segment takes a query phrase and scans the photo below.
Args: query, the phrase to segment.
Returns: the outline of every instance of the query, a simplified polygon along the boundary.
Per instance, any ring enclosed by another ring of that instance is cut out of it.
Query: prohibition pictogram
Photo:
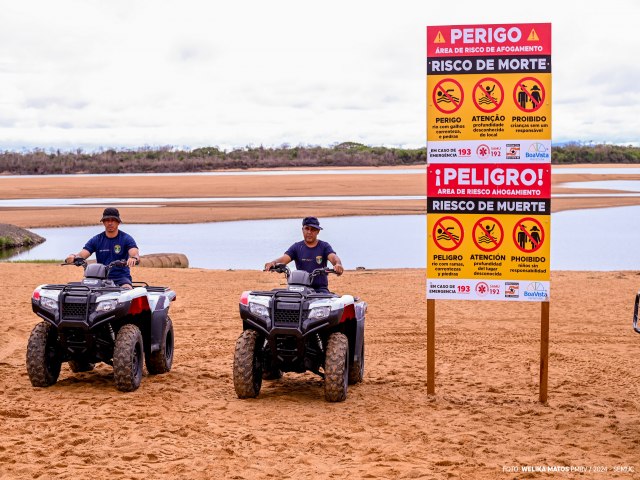
[[[513,98],[516,105],[519,109],[525,112],[533,112],[539,109],[544,104],[545,98],[545,88],[541,81],[533,77],[524,77],[516,83],[513,94]]]
[[[433,91],[432,100],[438,110],[446,114],[455,113],[461,106],[464,99],[464,94],[463,89],[460,83],[454,79],[446,78],[437,83]]]
[[[504,89],[499,81],[490,77],[485,77],[477,82],[473,90],[473,99],[474,103],[478,109],[485,113],[490,113],[499,109],[503,102],[504,98]]]
[[[459,220],[451,216],[446,216],[437,220],[433,228],[432,235],[435,243],[441,250],[448,251],[454,250],[460,246],[464,237],[464,231],[462,225]]]
[[[503,241],[504,237],[504,231],[500,222],[496,219],[492,217],[483,217],[476,222],[473,228],[473,240],[476,246],[481,250],[487,252],[493,251],[499,248]]]
[[[518,249],[524,252],[529,253],[537,251],[542,245],[544,243],[545,237],[544,229],[541,223],[537,220],[530,217],[520,219],[515,225],[513,232],[513,241]]]

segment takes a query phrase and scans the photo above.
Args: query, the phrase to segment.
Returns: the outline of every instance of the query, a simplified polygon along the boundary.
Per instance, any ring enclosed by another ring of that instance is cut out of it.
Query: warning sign
[[[464,238],[464,230],[461,223],[456,217],[447,216],[436,220],[432,234],[435,243],[441,250],[448,251],[452,251],[458,248],[461,244]]]
[[[481,250],[485,252],[490,252],[499,248],[502,243],[504,236],[504,232],[501,223],[496,219],[492,217],[483,217],[474,224],[473,231],[473,239],[476,246]]]
[[[504,89],[499,81],[490,77],[485,77],[477,82],[473,90],[473,101],[479,111],[486,113],[491,113],[499,109],[504,99]]]
[[[517,248],[523,252],[532,253],[540,249],[544,242],[545,236],[544,228],[540,222],[534,218],[526,217],[517,222],[513,230],[513,241]]]
[[[514,101],[517,107],[524,112],[534,112],[538,110],[543,106],[545,99],[545,89],[543,83],[539,80],[533,77],[525,77],[518,81],[515,86],[513,95]]]
[[[438,82],[433,90],[433,103],[440,112],[447,114],[455,113],[462,105],[464,98],[464,94],[463,89],[459,82],[453,79],[446,78]]]
[[[549,301],[551,183],[551,24],[460,25],[427,27],[427,80],[426,84],[427,118],[427,297],[437,299],[468,299],[522,301]]]

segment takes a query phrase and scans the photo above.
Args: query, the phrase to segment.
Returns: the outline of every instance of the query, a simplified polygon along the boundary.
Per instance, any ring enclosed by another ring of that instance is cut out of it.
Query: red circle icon
[[[544,103],[546,94],[544,86],[541,81],[533,77],[524,77],[516,83],[513,93],[513,98],[517,107],[524,112],[533,112],[541,108]]]
[[[485,252],[490,252],[499,248],[503,241],[504,237],[504,231],[500,222],[495,218],[487,216],[480,219],[476,222],[473,228],[473,239],[476,246],[481,250]]]
[[[432,235],[434,242],[441,250],[450,251],[457,249],[461,244],[464,237],[464,231],[461,223],[457,218],[450,216],[446,216],[437,220],[433,228]]]
[[[443,113],[448,114],[456,112],[461,106],[464,100],[464,92],[460,83],[454,79],[446,78],[437,83],[433,91],[432,98],[433,103],[437,109]]]
[[[543,245],[545,238],[545,234],[543,226],[537,219],[530,217],[526,217],[516,222],[513,232],[513,240],[516,247],[520,250],[526,253],[531,253],[536,251]]]
[[[473,90],[473,99],[474,103],[478,109],[485,113],[491,113],[499,109],[503,102],[504,98],[504,89],[499,81],[490,77],[485,77],[477,82]]]

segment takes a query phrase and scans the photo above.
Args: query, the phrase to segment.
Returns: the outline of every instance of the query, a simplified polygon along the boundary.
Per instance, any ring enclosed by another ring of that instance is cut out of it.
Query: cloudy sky
[[[553,141],[611,142],[640,144],[640,3],[636,0],[582,1],[562,0],[527,2],[458,0],[454,2],[334,0],[320,2],[239,0],[235,2],[106,0],[3,0],[0,21],[0,149],[42,148],[87,149],[170,145],[189,148],[214,145],[226,149],[252,145],[330,145],[347,140],[373,145],[420,147],[425,143],[425,38],[427,25],[552,22],[553,26]]]

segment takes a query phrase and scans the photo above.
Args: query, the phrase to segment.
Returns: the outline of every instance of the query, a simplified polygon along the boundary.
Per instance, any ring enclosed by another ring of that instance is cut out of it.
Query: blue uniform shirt
[[[296,269],[306,271],[311,274],[315,269],[327,267],[328,255],[335,252],[329,243],[318,239],[317,245],[312,248],[308,247],[303,240],[294,244],[285,252],[295,263]],[[322,274],[315,277],[312,283],[312,288],[317,289],[323,289],[328,290],[328,282],[327,275]]]
[[[128,234],[119,230],[117,236],[113,238],[107,238],[105,231],[91,238],[83,248],[91,253],[95,252],[97,262],[106,265],[115,260],[127,260],[129,256],[128,253],[131,248],[138,248],[135,240]],[[120,279],[125,277],[131,280],[131,276],[129,267],[115,267],[110,270],[109,275],[109,279]]]

